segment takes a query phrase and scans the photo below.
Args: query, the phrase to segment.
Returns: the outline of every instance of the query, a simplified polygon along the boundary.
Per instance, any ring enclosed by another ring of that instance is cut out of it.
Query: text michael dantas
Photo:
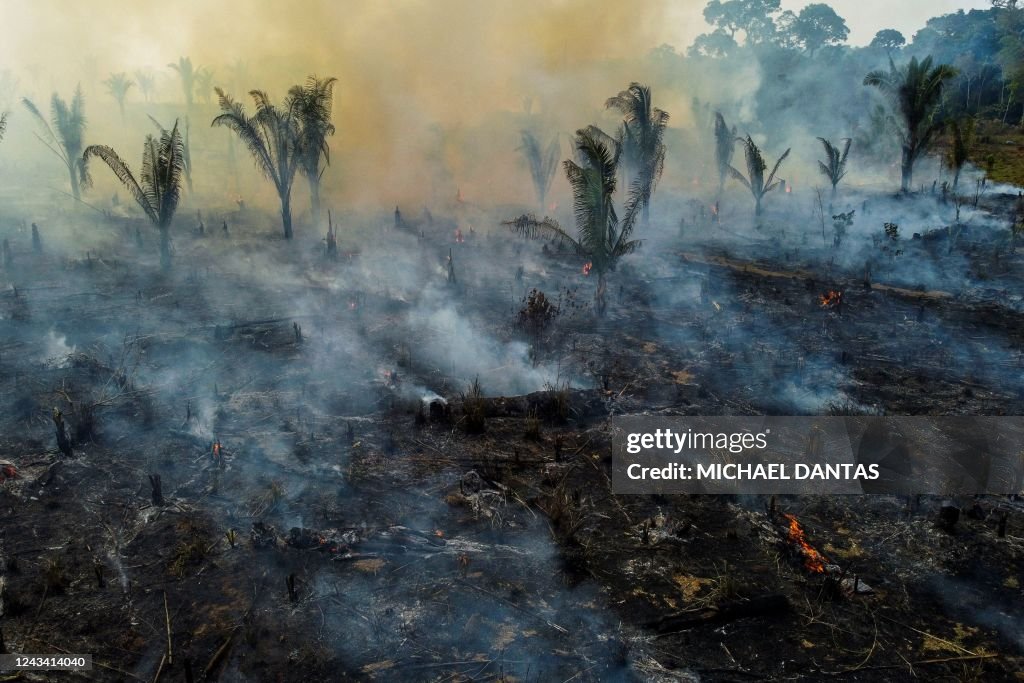
[[[845,463],[838,464],[767,462],[752,463],[712,462],[671,462],[654,466],[633,462],[626,467],[626,476],[632,480],[706,480],[728,481],[839,480],[876,480],[879,476],[878,465]],[[711,452],[739,454],[767,450],[770,429],[758,433],[746,432],[718,433],[657,429],[651,432],[631,432],[626,435],[626,454],[637,455],[642,453],[679,455],[683,453]]]

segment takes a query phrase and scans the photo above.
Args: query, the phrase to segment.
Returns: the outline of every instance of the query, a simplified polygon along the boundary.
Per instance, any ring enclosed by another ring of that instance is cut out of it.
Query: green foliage
[[[572,189],[577,236],[572,238],[554,219],[545,218],[540,220],[529,213],[503,223],[513,231],[527,237],[552,236],[573,246],[579,254],[588,259],[598,278],[595,302],[598,313],[604,313],[605,278],[607,273],[613,270],[621,257],[632,252],[639,246],[639,242],[630,239],[642,201],[643,184],[639,179],[632,184],[627,197],[624,216],[620,219],[616,211],[613,199],[616,188],[621,146],[618,141],[592,126],[576,132],[575,145],[579,161],[565,160],[563,166]]]
[[[664,134],[670,114],[653,106],[651,88],[633,81],[627,89],[608,99],[605,104],[606,108],[616,109],[622,114],[623,120],[619,136],[622,142],[622,158],[627,169],[631,171],[638,186],[645,222],[651,197],[663,172],[666,150],[664,143]]]
[[[928,150],[943,125],[937,114],[941,101],[944,83],[956,75],[956,70],[951,66],[944,64],[934,65],[930,56],[919,61],[915,56],[907,65],[898,68],[891,58],[889,71],[875,70],[865,76],[864,85],[876,87],[886,96],[900,123],[899,131],[902,144],[902,157],[903,173],[901,189],[905,192],[911,190],[913,167],[920,156]]]
[[[135,82],[128,78],[126,73],[122,72],[113,74],[104,82],[108,92],[115,100],[118,104],[122,122],[124,118],[124,102],[128,92]]]
[[[474,378],[467,391],[461,395],[462,406],[464,417],[463,426],[467,433],[474,434],[483,433],[486,429],[486,403],[480,383],[478,378]]]
[[[293,86],[289,91],[289,99],[295,110],[295,114],[299,124],[299,135],[297,151],[300,172],[305,176],[310,186],[312,210],[315,222],[319,223],[321,212],[319,193],[320,183],[323,173],[330,162],[330,151],[327,138],[334,135],[335,127],[332,122],[333,89],[337,79],[332,77],[320,79],[311,74],[304,85]]]
[[[847,160],[852,140],[848,138],[843,140],[843,145],[842,149],[834,145],[827,139],[821,137],[817,138],[822,144],[826,154],[826,161],[818,161],[819,170],[829,181],[835,194],[838,183],[845,177]]]
[[[783,185],[785,181],[780,179],[776,180],[776,175],[781,165],[790,153],[791,149],[787,149],[774,165],[771,172],[766,178],[764,174],[767,169],[767,164],[760,150],[749,135],[745,138],[737,138],[744,148],[747,171],[746,177],[739,171],[733,167],[729,167],[730,174],[750,191],[755,201],[755,216],[760,216],[762,212],[762,200],[765,195]]]
[[[970,149],[973,143],[975,122],[971,117],[960,120],[950,120],[949,126],[951,141],[945,160],[946,166],[954,172],[953,191],[956,192],[959,182],[959,178],[963,167],[969,159]]]

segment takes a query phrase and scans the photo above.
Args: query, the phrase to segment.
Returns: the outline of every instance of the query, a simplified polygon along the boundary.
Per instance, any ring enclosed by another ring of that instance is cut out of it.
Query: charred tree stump
[[[2,628],[0,628],[0,654],[7,654]]]
[[[1007,531],[1008,513],[1003,512],[999,520],[997,530],[997,536],[1000,538],[1005,538]]]
[[[194,676],[192,667],[192,663],[190,658],[184,658],[184,667],[185,679],[186,683],[194,683]]]
[[[163,506],[165,503],[162,491],[162,487],[161,476],[157,474],[150,474],[148,476],[151,486],[151,492],[153,505],[158,506]]]
[[[298,602],[298,594],[296,588],[296,575],[293,573],[286,578],[286,583],[289,600],[292,602]]]
[[[104,589],[106,585],[103,566],[100,562],[96,561],[94,564],[94,572],[97,582],[97,587],[100,589]]]
[[[42,244],[40,234],[37,226],[34,222],[31,227],[32,233],[32,243],[33,251],[37,253],[42,253]]]
[[[62,412],[55,407],[53,410],[52,417],[55,427],[56,439],[58,448],[63,455],[68,458],[73,457],[73,451],[71,443],[63,417]]]
[[[959,520],[961,511],[959,507],[947,502],[942,505],[940,509],[937,524],[941,529],[947,532],[954,531],[955,526]]]
[[[293,330],[296,344],[300,344],[303,339],[301,327],[297,322],[293,322]]]

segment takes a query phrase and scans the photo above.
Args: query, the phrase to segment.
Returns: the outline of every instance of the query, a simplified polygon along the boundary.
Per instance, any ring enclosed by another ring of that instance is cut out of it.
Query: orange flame
[[[592,269],[592,262],[588,262],[583,265],[582,270],[583,275],[588,276],[590,273]]]
[[[819,302],[822,308],[831,308],[836,307],[841,304],[843,295],[841,291],[829,290],[826,294],[819,296]]]
[[[826,569],[827,559],[806,541],[804,530],[796,518],[790,514],[783,513],[783,515],[789,522],[788,541],[799,547],[804,557],[804,564],[807,569],[816,573],[824,573]]]
[[[222,447],[218,439],[214,441],[212,448],[212,455],[215,460],[220,458],[222,451]]]

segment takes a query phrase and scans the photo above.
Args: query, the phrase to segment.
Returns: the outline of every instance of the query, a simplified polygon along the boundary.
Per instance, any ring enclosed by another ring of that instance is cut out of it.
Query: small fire
[[[791,194],[793,190],[793,186],[791,184],[787,184],[786,188],[786,192],[787,194]]]
[[[17,478],[18,475],[16,466],[9,461],[0,461],[0,483],[6,479],[12,479]]]
[[[222,453],[222,448],[221,444],[218,439],[213,442],[212,448],[212,453],[214,460],[220,460]]]
[[[435,537],[440,538],[444,538],[444,532],[439,529],[434,532]]]
[[[826,570],[827,559],[806,541],[804,530],[796,518],[796,517],[790,514],[782,513],[789,523],[788,541],[799,547],[804,557],[804,563],[806,568],[811,571],[817,573],[824,573]]]
[[[829,290],[827,293],[819,297],[819,302],[822,308],[837,308],[842,302],[842,292],[833,290]]]
[[[583,275],[588,276],[590,273],[592,269],[592,262],[588,262],[583,265],[582,270]]]
[[[462,232],[460,228],[456,228],[454,235],[456,243],[464,243],[464,237]]]

